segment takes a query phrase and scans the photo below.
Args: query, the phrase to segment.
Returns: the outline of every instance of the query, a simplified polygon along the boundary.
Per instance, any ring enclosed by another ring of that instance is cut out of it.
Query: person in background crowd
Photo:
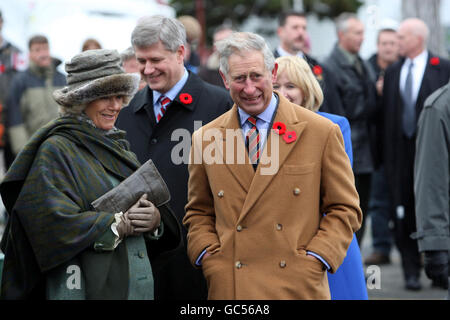
[[[124,138],[124,132],[116,129],[114,123],[123,105],[127,104],[138,88],[139,75],[125,73],[121,67],[119,53],[114,50],[89,50],[73,57],[66,65],[68,86],[54,91],[54,98],[61,107],[61,116],[44,126],[33,135],[9,170],[0,186],[1,195],[10,216],[1,245],[5,258],[1,289],[1,299],[55,299],[59,300],[76,299],[153,299],[153,279],[151,263],[156,266],[162,253],[176,248],[181,242],[181,229],[169,207],[162,205],[158,207],[150,201],[146,192],[125,212],[107,212],[103,210],[95,210],[91,203],[115,187],[141,166]],[[148,193],[158,193],[164,186],[158,181]],[[79,270],[79,281],[71,281],[74,270]],[[152,180],[160,181],[156,175],[151,175]]]
[[[220,55],[220,72],[235,104],[231,110],[195,132],[192,137],[191,160],[189,167],[188,201],[183,222],[188,230],[188,253],[192,264],[201,268],[208,283],[208,299],[330,299],[326,269],[334,273],[342,262],[355,232],[360,225],[362,217],[349,159],[345,152],[342,136],[339,127],[323,117],[290,102],[285,97],[274,92],[272,84],[277,78],[277,66],[272,53],[262,37],[253,33],[243,32],[233,34],[216,44]],[[207,158],[211,145],[221,145],[221,162],[216,163]],[[228,135],[211,139],[206,138],[212,133],[230,132],[238,132],[237,136],[233,135],[230,144]],[[245,162],[237,162],[241,155],[245,156]]]
[[[383,136],[382,119],[382,113],[378,112],[376,118],[373,133],[377,142],[376,145],[376,153],[375,170],[372,174],[370,199],[369,202],[368,215],[371,219],[372,244],[373,252],[363,261],[368,265],[381,265],[390,263],[390,253],[393,242],[392,234],[390,225],[391,221],[390,210],[388,186],[387,186],[385,169],[382,161],[381,138]],[[376,100],[378,105],[377,109],[382,111],[382,94],[384,79],[384,74],[387,67],[398,60],[398,42],[396,30],[391,27],[383,27],[378,31],[377,42],[377,52],[371,56],[368,62],[368,66],[372,69],[373,79],[377,92]]]
[[[324,96],[324,101],[321,108],[324,112],[328,112],[339,115],[344,115],[344,111],[336,84],[336,78],[327,67],[321,64],[315,59],[303,51],[305,47],[305,41],[308,37],[307,32],[307,20],[304,13],[295,11],[282,12],[278,18],[279,24],[277,32],[280,41],[279,46],[275,49],[274,54],[275,58],[282,56],[290,56],[288,55],[298,56],[305,59],[310,66],[313,72],[321,86]]]
[[[371,134],[371,130],[376,112],[376,92],[373,84],[370,70],[358,54],[364,38],[364,25],[354,14],[342,13],[336,20],[336,26],[338,41],[325,63],[332,73],[336,75],[338,90],[345,112],[344,116],[348,119],[351,127],[353,152],[353,171],[355,175],[355,182],[360,198],[361,209],[365,218],[367,214],[371,182],[371,176],[375,166],[375,142]],[[361,244],[363,238],[366,218],[363,223],[357,234],[358,243]]]
[[[391,212],[394,222],[394,237],[401,256],[403,273],[406,290],[421,290],[420,280],[421,260],[416,239],[411,238],[411,234],[416,231],[414,188],[414,167],[417,119],[423,108],[425,99],[434,91],[448,83],[450,76],[450,61],[437,56],[427,50],[426,44],[429,34],[428,26],[421,20],[416,18],[407,18],[398,27],[399,53],[403,58],[388,67],[385,73],[382,99],[384,136],[383,141],[383,155],[391,202]]]
[[[91,38],[87,38],[83,43],[82,48],[82,52],[89,50],[98,49],[102,49],[102,47],[100,43],[95,39]]]
[[[139,65],[136,59],[135,53],[133,47],[129,47],[121,53],[121,60],[122,66],[127,73],[137,73],[140,75],[139,69]],[[146,83],[142,76],[139,84],[138,91],[142,89],[146,86]]]
[[[38,129],[52,120],[57,118],[59,108],[52,96],[54,90],[62,87],[66,84],[66,80],[63,74],[55,69],[62,61],[51,57],[49,43],[47,37],[40,35],[36,35],[31,37],[28,44],[29,52],[29,65],[28,69],[15,75],[12,82],[6,104],[7,108],[6,129],[14,157],[18,154],[29,139]]]
[[[450,179],[449,162],[450,142],[448,138],[450,134],[450,82],[433,93],[425,100],[423,109],[419,118],[417,132],[414,175],[415,208],[417,231],[418,247],[420,252],[424,252],[424,265],[426,276],[432,280],[432,286],[449,289],[447,299],[450,299],[450,259],[449,253],[450,247]]]
[[[195,73],[188,71],[184,65],[186,38],[185,28],[178,20],[158,15],[142,18],[132,32],[131,40],[139,65],[140,73],[148,85],[139,91],[127,107],[120,113],[116,125],[127,132],[126,137],[140,161],[144,162],[151,158],[166,182],[171,194],[170,205],[181,223],[185,213],[184,208],[187,201],[188,161],[188,150],[179,151],[180,139],[176,134],[184,131],[190,137],[195,128],[211,121],[231,108],[232,102],[226,90],[202,81]],[[154,269],[155,279],[155,299],[172,300],[187,299],[191,300],[206,299],[207,294],[205,281],[201,272],[192,267],[186,254],[186,231],[183,230],[184,245],[180,247],[175,256],[163,267]],[[182,141],[189,147],[191,141]]]
[[[185,67],[190,71],[197,74],[198,69],[201,64],[200,55],[196,52],[202,36],[202,29],[200,24],[197,19],[191,16],[184,15],[179,17],[178,16],[178,20],[184,25],[186,32],[186,38],[185,63]]]
[[[220,86],[225,88],[225,86],[219,72],[219,56],[216,48],[215,43],[229,36],[234,31],[231,27],[227,25],[222,25],[217,28],[214,33],[213,38],[213,47],[211,55],[208,58],[206,65],[200,67],[198,73],[199,77],[205,81],[215,85]]]
[[[1,158],[0,163],[4,163],[4,168],[0,168],[1,171],[0,176],[8,169],[14,158],[12,153],[10,144],[8,140],[5,128],[6,110],[6,99],[10,89],[12,79],[18,71],[23,71],[26,64],[25,60],[19,49],[5,39],[2,34],[2,30],[4,21],[2,13],[0,10],[0,156]]]
[[[277,78],[273,85],[274,89],[278,91],[285,96],[288,100],[309,110],[316,112],[321,115],[339,125],[344,139],[345,150],[352,165],[353,158],[350,126],[348,120],[344,117],[323,112],[318,111],[323,100],[323,94],[319,84],[306,61],[296,56],[278,57],[275,61],[278,65]],[[327,275],[331,294],[331,299],[336,300],[367,300],[368,298],[360,249],[355,234],[344,260],[336,273]]]

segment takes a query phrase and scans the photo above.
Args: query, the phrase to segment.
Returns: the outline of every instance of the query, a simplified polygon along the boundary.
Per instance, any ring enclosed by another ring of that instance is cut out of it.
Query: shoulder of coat
[[[441,99],[442,98],[447,101],[448,101],[448,96],[450,93],[450,83],[440,88],[435,91],[426,99],[424,104],[424,108],[427,108],[436,107]]]

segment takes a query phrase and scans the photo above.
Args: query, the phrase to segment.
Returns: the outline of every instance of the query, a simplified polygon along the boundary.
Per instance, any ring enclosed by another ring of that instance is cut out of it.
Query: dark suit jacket
[[[194,121],[199,121],[196,128],[206,124],[230,109],[233,103],[227,91],[223,89],[205,82],[189,71],[189,78],[175,100],[169,105],[165,114],[158,124],[156,121],[153,109],[153,91],[147,86],[138,92],[127,107],[123,109],[119,115],[116,126],[127,132],[126,137],[141,163],[151,158],[167,184],[171,195],[171,200],[169,204],[175,213],[180,223],[185,215],[184,207],[187,202],[187,194],[189,149],[184,149],[182,155],[178,151],[183,142],[190,148],[190,137],[194,130]],[[202,298],[198,287],[203,285],[203,276],[190,265],[185,252],[186,238],[186,230],[183,228],[183,235],[184,245],[178,257],[180,260],[175,259],[161,270],[155,270],[155,299],[193,299]],[[186,92],[192,96],[192,103],[188,104],[181,103],[179,95]],[[178,164],[172,160],[172,154],[174,150],[179,161],[180,155],[184,157],[185,162]],[[188,142],[185,136],[181,139],[176,132],[188,134]]]
[[[308,55],[304,54],[304,59],[309,65],[320,85],[323,91],[324,99],[322,104],[319,109],[321,112],[325,112],[343,116],[345,116],[345,111],[342,104],[340,97],[338,93],[338,89],[336,83],[336,78],[330,71],[327,67],[320,63],[315,59]],[[317,66],[319,66],[322,73],[320,74],[315,74],[313,69]],[[274,55],[276,59],[281,56],[275,48]]]
[[[408,153],[404,152],[405,148],[405,139],[403,135],[402,123],[403,103],[399,86],[401,68],[406,59],[402,59],[387,68],[384,79],[383,98],[383,129],[384,135],[382,147],[385,166],[394,207],[402,204],[402,190],[406,188],[410,189],[409,193],[413,193],[413,171],[406,176],[402,169],[405,165],[414,161],[415,154],[414,150]],[[427,65],[424,74],[416,102],[416,122],[423,108],[424,102],[429,95],[439,88],[448,83],[450,76],[450,61],[441,58],[433,60],[439,63],[434,65],[431,63],[432,58],[436,56],[429,52]],[[416,139],[414,134],[412,139]]]

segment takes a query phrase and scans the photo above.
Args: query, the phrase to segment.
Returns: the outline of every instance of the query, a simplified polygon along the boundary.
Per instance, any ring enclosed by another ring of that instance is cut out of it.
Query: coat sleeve
[[[353,233],[360,228],[362,220],[362,214],[359,204],[359,197],[354,184],[354,177],[351,166],[344,148],[343,138],[340,130],[338,126],[334,125],[330,131],[324,150],[322,161],[321,184],[321,205],[320,210],[325,214],[321,220],[318,232],[311,240],[306,249],[318,254],[327,261],[331,268],[330,272],[334,273],[340,265],[345,257],[348,248],[353,238]]]
[[[449,148],[450,120],[449,116],[437,108],[431,107],[425,107],[419,119],[416,146],[415,168],[414,175],[415,175],[414,184],[417,228],[417,232],[415,236],[418,240],[419,251],[436,250],[446,250],[450,249],[449,220]]]
[[[202,131],[201,129],[193,133],[192,145],[190,155],[188,189],[188,202],[185,208],[186,214],[182,222],[188,230],[187,239],[187,250],[189,258],[194,266],[197,259],[206,247],[208,252],[214,252],[214,250],[220,247],[219,239],[215,227],[215,218],[214,199],[210,188],[205,166],[202,160]]]

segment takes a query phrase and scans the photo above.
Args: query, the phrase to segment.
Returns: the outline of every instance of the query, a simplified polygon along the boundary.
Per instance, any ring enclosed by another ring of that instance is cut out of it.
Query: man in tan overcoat
[[[330,299],[326,270],[335,272],[343,260],[354,233],[361,225],[362,216],[351,166],[344,149],[343,139],[339,127],[328,120],[292,103],[273,90],[272,83],[276,78],[277,67],[273,55],[262,37],[252,33],[235,33],[216,44],[220,54],[220,73],[235,103],[231,110],[193,133],[189,170],[188,201],[183,222],[188,229],[188,254],[194,266],[202,269],[208,284],[208,299]]]

